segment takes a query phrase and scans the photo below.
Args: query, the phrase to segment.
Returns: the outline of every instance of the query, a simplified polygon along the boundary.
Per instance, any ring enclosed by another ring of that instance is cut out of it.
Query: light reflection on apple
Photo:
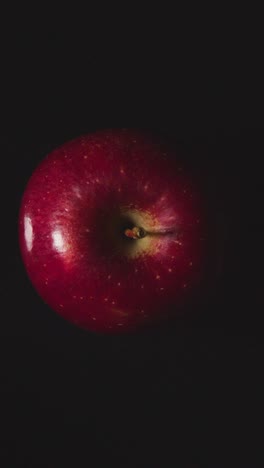
[[[30,252],[32,250],[33,242],[33,237],[34,239],[33,232],[32,223],[30,217],[26,216],[25,215],[24,222],[24,234],[27,250]]]

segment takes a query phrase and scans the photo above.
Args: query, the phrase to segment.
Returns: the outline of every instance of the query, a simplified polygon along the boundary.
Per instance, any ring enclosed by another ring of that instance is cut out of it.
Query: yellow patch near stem
[[[130,239],[129,241],[128,248],[125,253],[129,258],[135,258],[144,255],[153,255],[157,250],[159,243],[158,238],[154,238],[149,235],[145,235],[147,236],[137,239]],[[124,207],[121,212],[123,216],[126,216],[130,221],[133,226],[142,227],[146,232],[158,230],[159,226],[156,218],[152,217],[149,213],[131,209],[127,209]]]

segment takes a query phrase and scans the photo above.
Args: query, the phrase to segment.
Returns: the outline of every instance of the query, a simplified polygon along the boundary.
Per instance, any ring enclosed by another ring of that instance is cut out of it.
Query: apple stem
[[[157,235],[166,235],[175,233],[175,229],[173,228],[165,228],[155,231],[148,231],[147,234],[152,236]]]
[[[163,235],[172,234],[175,232],[174,228],[165,228],[155,231],[146,231],[144,228],[140,227],[134,227],[131,229],[126,229],[124,233],[126,237],[134,239],[140,239],[146,237],[147,235],[152,236],[156,236]]]

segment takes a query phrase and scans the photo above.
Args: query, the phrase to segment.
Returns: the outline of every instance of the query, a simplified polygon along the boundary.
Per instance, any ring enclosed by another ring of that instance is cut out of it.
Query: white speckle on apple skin
[[[181,242],[178,240],[173,240],[172,242],[179,245],[180,246],[182,246],[182,242]]]
[[[78,186],[74,186],[73,189],[73,191],[75,195],[78,199],[81,199],[82,197],[80,188]]]

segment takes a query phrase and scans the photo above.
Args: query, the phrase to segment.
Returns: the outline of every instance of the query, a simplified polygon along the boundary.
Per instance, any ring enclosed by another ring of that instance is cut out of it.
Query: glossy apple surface
[[[22,199],[19,223],[19,236],[22,255],[29,277],[38,292],[45,302],[67,320],[90,330],[113,333],[137,328],[170,313],[177,314],[185,300],[199,284],[204,273],[206,233],[203,210],[203,202],[191,178],[184,170],[174,150],[147,134],[130,130],[109,130],[87,135],[67,143],[55,150],[45,158],[37,168],[30,179]]]

